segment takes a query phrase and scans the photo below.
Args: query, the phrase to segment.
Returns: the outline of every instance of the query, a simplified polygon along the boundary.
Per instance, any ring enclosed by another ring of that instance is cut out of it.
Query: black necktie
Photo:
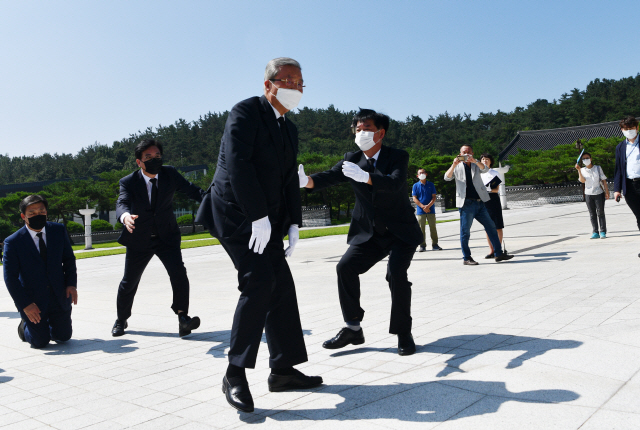
[[[372,158],[368,158],[367,161],[369,166],[368,167],[368,172],[370,172],[370,173],[375,171],[375,162],[376,160]]]
[[[283,137],[283,144],[285,149],[290,147],[290,141],[286,124],[285,123],[285,118],[282,116],[277,119],[280,126],[280,130]]]
[[[39,250],[41,258],[46,262],[47,260],[47,250],[45,242],[42,235],[42,232],[40,232],[35,235],[39,238]]]
[[[155,210],[157,201],[158,189],[156,182],[157,184],[157,178],[151,178],[150,181],[152,185],[150,207],[154,210]]]

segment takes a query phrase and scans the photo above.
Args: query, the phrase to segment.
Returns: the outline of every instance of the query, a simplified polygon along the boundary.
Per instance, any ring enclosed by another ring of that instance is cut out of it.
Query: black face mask
[[[145,168],[147,173],[155,175],[156,174],[158,174],[163,164],[163,159],[161,158],[153,158],[144,162]]]
[[[28,220],[28,224],[31,229],[36,230],[40,230],[45,227],[46,223],[47,217],[46,215],[35,215],[37,216],[29,217]]]

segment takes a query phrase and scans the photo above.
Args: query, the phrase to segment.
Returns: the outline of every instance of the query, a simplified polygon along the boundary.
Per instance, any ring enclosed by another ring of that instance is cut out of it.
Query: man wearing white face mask
[[[291,256],[298,240],[298,227],[303,223],[296,165],[298,147],[297,129],[284,115],[297,106],[304,88],[300,64],[291,58],[276,58],[267,64],[264,79],[264,96],[248,98],[234,106],[230,112],[226,123],[213,182],[202,202],[196,220],[203,223],[213,236],[217,237],[238,270],[240,296],[236,309],[230,336],[229,365],[223,380],[223,391],[229,404],[240,411],[253,412],[254,405],[244,368],[254,368],[264,329],[269,349],[271,373],[268,379],[269,391],[310,388],[322,384],[322,377],[308,377],[292,367],[308,360],[302,331],[294,283],[285,256]],[[284,250],[283,239],[288,233],[290,246]]]
[[[636,218],[638,227],[640,230],[640,156],[638,130],[639,122],[634,116],[629,116],[618,122],[625,139],[616,146],[616,157],[614,179],[614,197],[618,203],[623,194],[626,201]]]
[[[365,313],[360,304],[360,276],[388,255],[387,277],[392,298],[389,332],[398,336],[398,355],[411,355],[417,350],[411,332],[412,324],[411,311],[411,285],[407,273],[416,248],[424,239],[409,202],[406,183],[409,157],[407,152],[381,145],[389,125],[389,117],[368,109],[362,109],[353,117],[352,128],[356,132],[355,143],[360,147],[359,151],[346,153],[343,160],[327,171],[306,176],[302,164],[298,171],[300,185],[315,192],[339,183],[349,182],[357,196],[347,240],[349,247],[337,266],[339,297],[345,326],[335,337],[323,343],[324,348],[335,349],[364,343],[364,334],[360,325]]]

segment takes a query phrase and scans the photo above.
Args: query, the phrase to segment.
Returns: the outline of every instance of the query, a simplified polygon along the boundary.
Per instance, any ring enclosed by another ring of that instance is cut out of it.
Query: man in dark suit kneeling
[[[208,194],[200,207],[196,220],[203,223],[220,242],[232,260],[238,272],[240,297],[236,308],[231,332],[228,369],[223,379],[223,390],[230,405],[242,411],[253,412],[254,406],[244,368],[254,368],[264,329],[269,348],[271,373],[268,379],[269,391],[276,391],[312,387],[322,384],[322,377],[304,375],[292,366],[308,361],[299,314],[294,282],[284,255],[291,256],[299,237],[298,230],[302,223],[301,201],[296,170],[296,158],[298,151],[297,129],[284,115],[298,105],[304,86],[299,63],[291,58],[276,58],[268,63],[265,71],[263,96],[250,98],[240,102],[231,109],[224,130],[216,172]],[[288,233],[290,246],[284,250],[283,239]]]
[[[32,348],[43,348],[52,340],[59,343],[69,340],[72,334],[71,303],[77,304],[77,277],[75,259],[67,233],[64,225],[47,221],[48,202],[40,195],[31,195],[22,200],[19,206],[25,226],[4,240],[3,264],[5,284],[21,316],[18,331],[19,338],[31,344]]]
[[[352,129],[356,135],[355,140],[361,151],[346,153],[344,159],[327,171],[306,176],[302,165],[298,166],[300,186],[315,191],[345,182],[350,183],[357,196],[347,240],[350,247],[337,265],[339,298],[346,327],[340,330],[336,337],[323,343],[323,347],[329,349],[341,348],[349,344],[364,344],[364,334],[360,325],[365,312],[360,306],[360,276],[385,257],[389,257],[386,276],[392,296],[391,316],[389,332],[398,336],[398,354],[411,355],[417,350],[411,333],[412,324],[411,311],[411,285],[407,273],[416,248],[424,240],[409,200],[407,185],[407,173],[409,156],[407,152],[381,145],[389,126],[389,117],[368,109],[362,109],[353,117]]]
[[[169,274],[173,295],[172,310],[178,315],[179,327],[179,336],[186,336],[199,327],[201,319],[188,317],[189,299],[189,283],[180,248],[181,237],[172,206],[174,192],[180,191],[192,199],[201,202],[203,190],[186,180],[173,166],[163,166],[162,156],[163,152],[162,144],[156,140],[144,139],[135,149],[136,164],[141,168],[120,180],[120,192],[116,207],[116,215],[125,228],[117,242],[127,247],[126,254],[124,276],[119,286],[117,300],[117,319],[112,329],[112,336],[122,336],[128,325],[127,320],[131,315],[134,298],[142,275],[151,258],[155,255],[160,259]]]

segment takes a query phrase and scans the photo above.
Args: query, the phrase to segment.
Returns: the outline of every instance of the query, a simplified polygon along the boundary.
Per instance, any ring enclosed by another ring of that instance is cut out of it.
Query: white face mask
[[[421,180],[425,180],[427,176],[425,175],[427,174],[421,174],[417,177]]]
[[[373,137],[374,137],[375,132],[367,131],[361,131],[356,133],[355,142],[361,150],[366,151],[372,148],[376,144]]]
[[[587,166],[591,163],[591,160],[587,158],[588,159],[584,159],[582,160],[584,165]]]
[[[297,107],[302,96],[301,92],[297,90],[284,88],[278,88],[275,96],[277,100],[281,103],[283,107],[289,111]]]
[[[631,130],[622,130],[623,135],[628,139],[634,139],[637,135],[637,130],[633,129]]]

